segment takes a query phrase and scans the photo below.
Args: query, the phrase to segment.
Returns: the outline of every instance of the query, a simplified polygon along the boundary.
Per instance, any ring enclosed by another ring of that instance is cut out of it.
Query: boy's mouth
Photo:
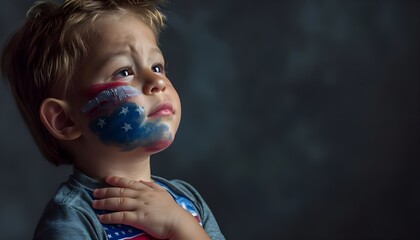
[[[173,113],[174,113],[172,104],[169,103],[169,102],[165,102],[156,106],[151,112],[148,116],[148,118],[151,118],[165,116],[173,115]]]

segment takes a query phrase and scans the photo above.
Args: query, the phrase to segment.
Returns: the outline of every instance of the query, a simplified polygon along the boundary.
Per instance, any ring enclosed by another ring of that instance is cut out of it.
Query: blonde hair
[[[28,11],[27,20],[21,29],[10,38],[3,51],[1,65],[3,74],[9,81],[11,89],[23,117],[33,137],[41,152],[47,160],[56,165],[73,163],[72,157],[47,130],[42,123],[39,116],[39,109],[43,100],[49,97],[66,98],[68,93],[75,70],[89,52],[89,48],[93,43],[94,36],[89,32],[89,25],[103,15],[127,12],[137,15],[154,31],[157,37],[164,25],[165,17],[159,7],[166,2],[162,0],[66,0],[62,6],[49,2],[38,2]]]

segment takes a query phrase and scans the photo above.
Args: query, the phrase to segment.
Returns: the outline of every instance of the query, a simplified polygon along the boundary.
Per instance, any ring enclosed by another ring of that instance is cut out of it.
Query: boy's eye
[[[163,73],[164,71],[164,69],[163,64],[158,64],[160,65],[155,65],[152,67],[152,71],[156,73]]]
[[[120,78],[124,78],[129,76],[134,75],[134,74],[131,68],[122,68],[124,69],[117,70],[113,75],[113,77],[118,79]]]

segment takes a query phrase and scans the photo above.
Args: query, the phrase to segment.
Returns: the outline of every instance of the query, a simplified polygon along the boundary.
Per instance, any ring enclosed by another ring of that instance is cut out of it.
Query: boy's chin
[[[162,151],[169,147],[172,144],[173,140],[173,139],[169,140],[162,140],[154,143],[149,146],[145,147],[144,150],[146,153],[150,154],[154,154]]]

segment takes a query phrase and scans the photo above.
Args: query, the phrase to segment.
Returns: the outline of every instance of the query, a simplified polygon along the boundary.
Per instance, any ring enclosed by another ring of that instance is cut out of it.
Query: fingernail
[[[98,189],[94,189],[93,191],[93,195],[96,196],[98,193]]]

